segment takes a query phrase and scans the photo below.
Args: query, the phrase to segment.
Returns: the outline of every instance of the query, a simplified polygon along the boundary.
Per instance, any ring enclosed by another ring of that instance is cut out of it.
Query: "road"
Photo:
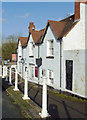
[[[9,98],[5,90],[3,88],[2,91],[2,118],[23,118],[23,115],[22,115],[20,110],[18,106],[12,103],[12,102],[11,98]],[[1,83],[1,78],[0,80],[0,85]]]

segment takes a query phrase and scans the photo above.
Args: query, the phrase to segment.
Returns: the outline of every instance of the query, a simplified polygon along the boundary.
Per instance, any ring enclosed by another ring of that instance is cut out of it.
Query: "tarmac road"
[[[13,118],[11,119],[16,118],[24,118],[23,115],[22,115],[20,110],[18,106],[13,104],[11,100],[8,96],[5,90],[3,88],[2,91],[2,116],[1,114],[2,118]],[[1,79],[0,77],[0,81],[1,83]],[[2,88],[2,87],[1,86],[1,88]]]

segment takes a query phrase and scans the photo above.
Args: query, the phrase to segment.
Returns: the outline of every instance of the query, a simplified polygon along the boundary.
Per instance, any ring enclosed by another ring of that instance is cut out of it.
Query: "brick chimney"
[[[30,22],[29,27],[28,28],[30,33],[32,30],[35,30],[35,26],[33,22]]]
[[[77,2],[80,0],[75,0],[75,20],[81,19],[80,18],[80,2]]]
[[[80,18],[80,3],[82,3],[87,4],[87,0],[75,0],[75,20],[81,19]]]

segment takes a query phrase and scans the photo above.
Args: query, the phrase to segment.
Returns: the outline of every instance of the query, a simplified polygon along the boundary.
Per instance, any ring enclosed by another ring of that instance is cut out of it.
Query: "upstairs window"
[[[32,41],[31,43],[30,41],[29,52],[29,57],[33,57],[34,55],[34,47],[32,46],[34,46]]]
[[[54,55],[54,41],[52,40],[48,40],[47,43],[47,57],[53,57]]]

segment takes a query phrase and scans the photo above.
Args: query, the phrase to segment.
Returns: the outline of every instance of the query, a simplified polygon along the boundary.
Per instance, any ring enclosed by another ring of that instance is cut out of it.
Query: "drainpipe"
[[[61,87],[62,75],[62,38],[60,41],[60,94],[61,92]]]
[[[38,58],[40,58],[40,47],[38,43]],[[38,67],[38,86],[39,84],[40,77],[39,70],[39,65]]]

